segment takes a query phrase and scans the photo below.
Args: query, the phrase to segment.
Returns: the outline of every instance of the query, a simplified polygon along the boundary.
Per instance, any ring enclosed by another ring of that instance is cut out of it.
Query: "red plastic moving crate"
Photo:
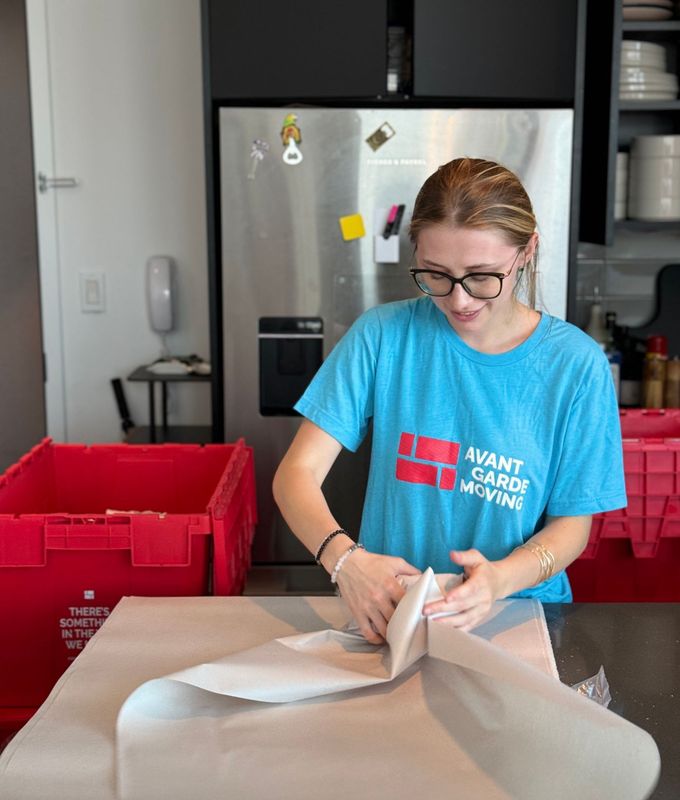
[[[628,508],[594,515],[589,543],[583,554],[567,570],[572,587],[575,601],[680,601],[680,409],[629,409],[620,411],[623,440],[624,465]]]
[[[0,629],[4,638],[0,666],[0,734],[18,729],[46,697],[57,678],[75,658],[123,595],[168,596],[241,593],[250,561],[251,542],[256,521],[253,451],[242,442],[224,445],[59,445],[46,439],[0,477]]]

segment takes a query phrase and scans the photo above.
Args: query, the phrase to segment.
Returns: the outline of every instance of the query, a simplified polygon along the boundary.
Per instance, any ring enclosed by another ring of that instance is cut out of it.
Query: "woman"
[[[592,514],[626,506],[618,412],[608,362],[598,345],[578,328],[534,309],[538,233],[531,202],[518,177],[502,166],[486,160],[459,158],[443,166],[427,179],[416,199],[410,230],[415,249],[413,276],[424,297],[380,306],[362,315],[333,350],[296,407],[305,418],[274,479],[274,496],[289,526],[336,581],[364,636],[373,643],[383,641],[387,624],[404,590],[397,576],[416,574],[430,565],[436,572],[463,572],[466,579],[423,613],[454,612],[453,623],[466,631],[481,622],[494,600],[508,596],[537,597],[546,602],[572,600],[564,569],[582,552],[588,540]],[[358,545],[331,514],[320,486],[343,446],[355,451],[373,420],[371,463]]]

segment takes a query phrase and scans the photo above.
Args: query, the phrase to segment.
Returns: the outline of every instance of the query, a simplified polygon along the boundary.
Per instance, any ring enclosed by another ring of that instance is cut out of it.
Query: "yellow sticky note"
[[[361,215],[357,213],[339,218],[339,222],[343,239],[346,241],[350,241],[365,236],[365,230],[363,220]]]

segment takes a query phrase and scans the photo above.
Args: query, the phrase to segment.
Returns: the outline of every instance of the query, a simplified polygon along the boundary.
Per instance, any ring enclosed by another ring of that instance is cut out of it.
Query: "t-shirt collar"
[[[437,322],[447,339],[460,354],[474,362],[491,366],[501,366],[513,363],[525,357],[535,349],[549,331],[551,316],[540,311],[541,318],[537,326],[527,339],[519,345],[506,352],[498,354],[488,354],[475,350],[464,342],[448,321],[445,314],[428,298],[422,298],[427,301],[431,309],[431,313],[436,316]]]

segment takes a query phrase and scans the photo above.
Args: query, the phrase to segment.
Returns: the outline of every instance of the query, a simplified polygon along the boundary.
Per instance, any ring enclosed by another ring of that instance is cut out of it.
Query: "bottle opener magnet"
[[[303,155],[298,146],[301,142],[301,135],[300,130],[297,124],[297,115],[293,114],[289,114],[285,117],[281,131],[281,138],[285,149],[282,157],[284,162],[289,165],[297,165],[301,163],[303,159]]]
[[[258,165],[264,158],[270,147],[268,143],[261,139],[256,139],[252,141],[250,154],[251,162],[251,166],[248,175],[247,174],[248,179],[254,180],[256,171]]]
[[[365,140],[368,145],[375,151],[376,151],[387,141],[394,136],[396,132],[388,122],[385,122]]]

